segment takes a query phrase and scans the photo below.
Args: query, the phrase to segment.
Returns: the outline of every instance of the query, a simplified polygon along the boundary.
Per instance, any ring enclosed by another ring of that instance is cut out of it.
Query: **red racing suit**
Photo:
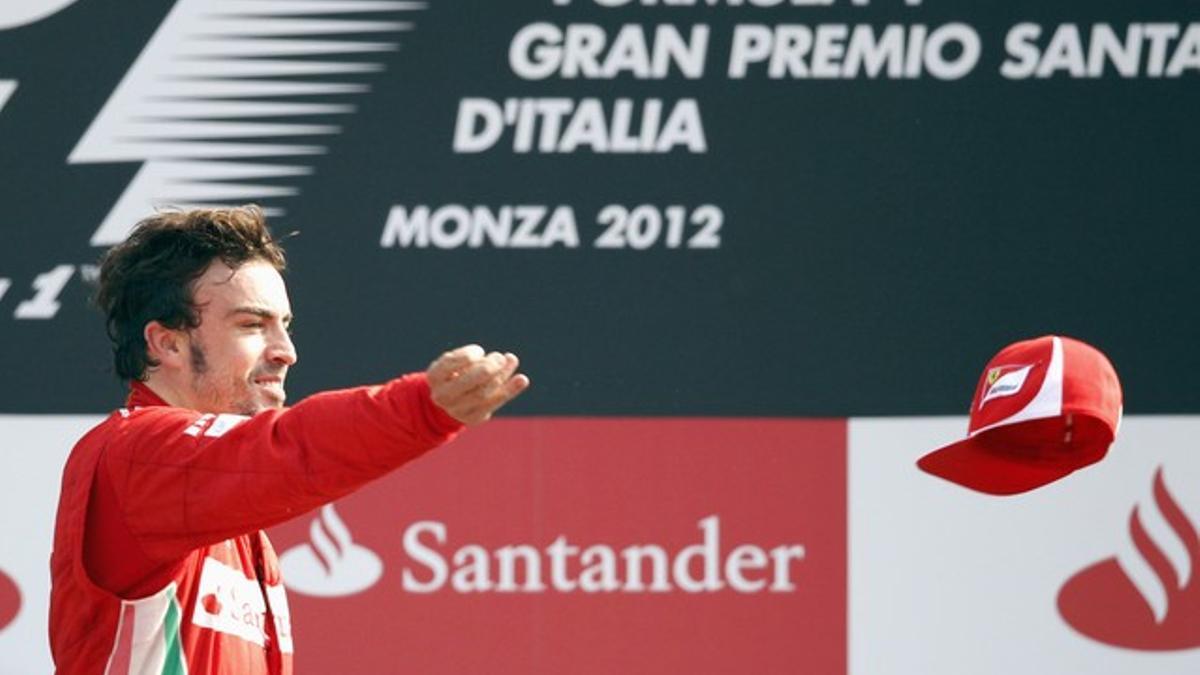
[[[207,414],[171,407],[141,383],[133,383],[127,407],[115,412],[76,443],[64,470],[51,562],[50,643],[59,675],[191,674],[198,675],[289,675],[292,671],[292,637],[287,603],[274,550],[261,530],[340,497],[448,440],[462,426],[432,402],[424,375],[408,375],[383,385],[320,393],[290,408],[264,411],[251,417]]]

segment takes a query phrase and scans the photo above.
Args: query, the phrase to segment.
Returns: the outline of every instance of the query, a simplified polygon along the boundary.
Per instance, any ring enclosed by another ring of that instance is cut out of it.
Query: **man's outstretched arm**
[[[269,410],[248,418],[237,416],[205,416],[193,411],[167,407],[138,409],[125,418],[105,453],[103,471],[111,486],[112,504],[96,503],[92,507],[115,509],[149,559],[166,563],[200,546],[273,525],[339,497],[417,457],[452,437],[465,424],[480,424],[529,386],[529,378],[517,372],[519,362],[513,354],[487,353],[475,344],[444,353],[422,374],[407,375],[382,385],[319,393],[288,409]]]

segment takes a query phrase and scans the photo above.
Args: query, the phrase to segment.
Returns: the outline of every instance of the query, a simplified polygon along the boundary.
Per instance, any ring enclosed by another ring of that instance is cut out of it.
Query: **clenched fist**
[[[496,410],[525,390],[531,384],[527,375],[516,373],[520,361],[513,353],[486,352],[478,345],[472,344],[444,353],[430,365],[426,372],[433,401],[451,416],[467,425],[477,424],[488,420]]]

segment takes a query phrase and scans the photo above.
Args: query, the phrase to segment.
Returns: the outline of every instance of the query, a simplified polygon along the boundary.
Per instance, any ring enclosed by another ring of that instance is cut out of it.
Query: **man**
[[[106,315],[118,375],[132,383],[128,403],[78,441],[65,466],[51,565],[50,639],[58,672],[66,675],[102,673],[285,674],[292,672],[292,639],[287,604],[275,554],[262,529],[338,498],[448,440],[463,426],[482,422],[529,385],[513,354],[487,353],[474,344],[441,355],[424,373],[407,375],[378,386],[321,393],[285,409],[285,378],[298,357],[289,335],[292,313],[282,276],[284,252],[269,236],[260,209],[244,207],[162,214],[144,221],[102,260],[97,302]]]

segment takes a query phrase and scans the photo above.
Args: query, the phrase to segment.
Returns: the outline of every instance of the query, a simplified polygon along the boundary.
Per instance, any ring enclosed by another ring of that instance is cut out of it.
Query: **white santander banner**
[[[856,419],[850,421],[850,672],[943,675],[1057,674],[1090,673],[1181,675],[1200,670],[1200,460],[1200,417],[1128,417],[1106,460],[1026,495],[998,498],[976,494],[915,470],[912,463],[927,451],[963,435],[966,424],[954,418]]]

